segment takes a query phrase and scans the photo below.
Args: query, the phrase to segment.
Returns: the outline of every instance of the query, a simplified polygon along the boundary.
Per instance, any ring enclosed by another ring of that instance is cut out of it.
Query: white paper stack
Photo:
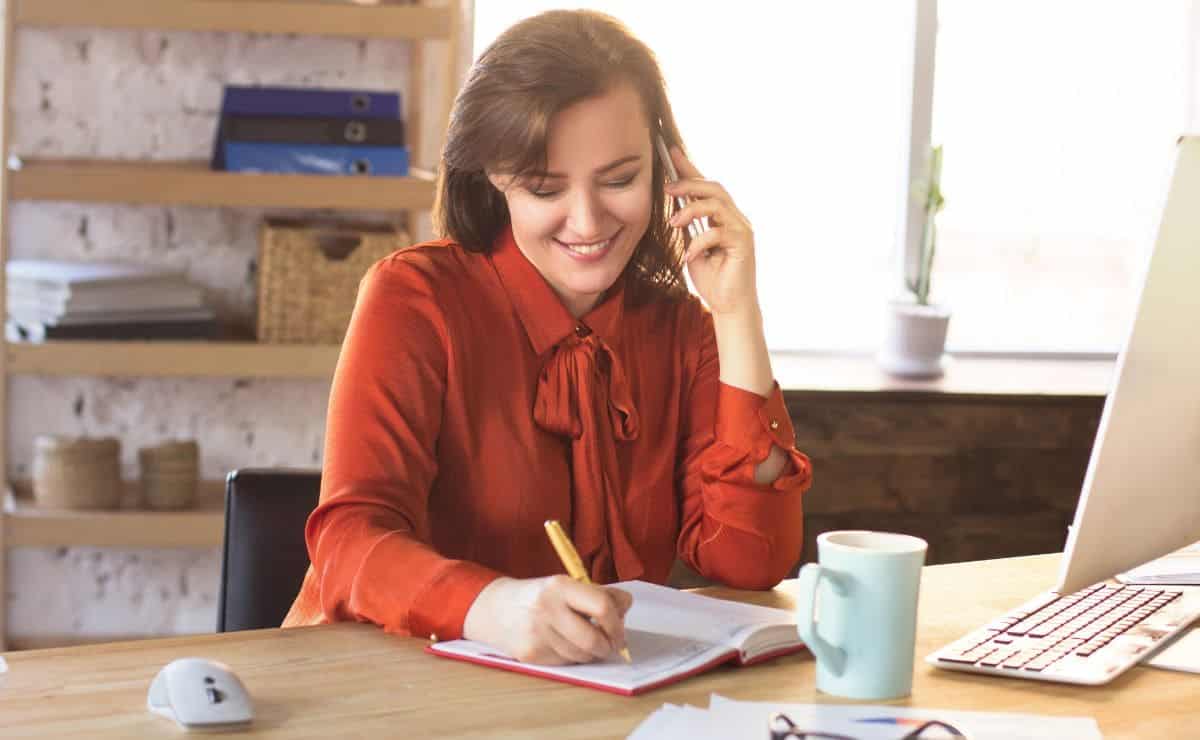
[[[1182,632],[1171,640],[1166,646],[1144,661],[1144,664],[1158,668],[1193,673],[1200,673],[1200,627]]]
[[[713,694],[708,708],[667,704],[655,711],[627,737],[631,740],[720,740],[726,738],[769,738],[769,720],[777,712],[785,713],[798,728],[812,733],[821,732],[846,735],[861,740],[895,740],[909,733],[926,720],[936,720],[953,725],[973,740],[987,739],[1002,740],[1100,740],[1102,736],[1094,718],[916,708],[875,705],[795,704],[737,701]],[[929,738],[950,736],[930,733]]]
[[[1186,547],[1121,574],[1117,576],[1117,580],[1123,583],[1135,585],[1200,585],[1200,542]]]
[[[203,289],[189,282],[179,271],[138,265],[106,262],[90,263],[38,260],[15,260],[7,262],[7,334],[9,339],[37,341],[61,338],[129,339],[138,338],[207,338],[215,331],[215,313],[204,304]]]

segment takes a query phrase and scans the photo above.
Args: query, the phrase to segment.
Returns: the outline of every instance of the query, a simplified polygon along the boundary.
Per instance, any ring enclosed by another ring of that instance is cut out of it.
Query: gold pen
[[[571,578],[582,583],[592,583],[576,549],[557,520],[546,520],[544,524],[545,529],[555,550]],[[620,650],[621,655],[628,664],[632,662],[631,655],[627,647]]]

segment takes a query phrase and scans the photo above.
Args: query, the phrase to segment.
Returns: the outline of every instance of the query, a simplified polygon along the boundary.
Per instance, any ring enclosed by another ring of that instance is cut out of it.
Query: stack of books
[[[410,170],[399,94],[364,90],[225,86],[212,163],[212,169],[240,172],[406,176]]]
[[[145,266],[115,263],[87,263],[41,260],[12,260],[7,263],[7,311],[6,336],[9,341],[42,341],[54,339],[213,339],[218,334],[215,313],[205,305],[201,288],[187,281],[181,272]]]

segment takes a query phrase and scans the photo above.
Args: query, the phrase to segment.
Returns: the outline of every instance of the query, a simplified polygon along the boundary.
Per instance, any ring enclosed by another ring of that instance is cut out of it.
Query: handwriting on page
[[[617,655],[610,656],[606,661],[553,668],[548,671],[584,680],[630,687],[648,682],[660,676],[670,675],[677,668],[695,660],[698,656],[712,648],[711,644],[689,638],[634,630],[626,630],[627,643],[634,658],[633,664],[627,664]]]

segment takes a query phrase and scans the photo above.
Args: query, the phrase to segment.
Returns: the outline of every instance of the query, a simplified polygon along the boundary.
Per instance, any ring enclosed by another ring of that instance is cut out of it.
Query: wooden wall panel
[[[919,536],[929,541],[928,563],[933,564],[1061,551],[1065,543],[1066,527],[1072,519],[1104,402],[1103,397],[962,397],[930,394],[899,396],[877,393],[789,393],[784,393],[796,430],[797,446],[814,460],[814,484],[805,497],[805,547],[800,562],[816,560],[815,538],[822,532],[840,529],[871,529],[902,532]],[[671,581],[680,586],[703,585],[705,581],[678,564]]]
[[[936,563],[1030,554],[1061,549],[1083,479],[1103,404],[1103,398],[942,398],[930,396],[900,399],[862,394],[789,394],[788,404],[796,429],[797,445],[814,459],[814,486],[806,496],[804,561],[815,559],[815,537],[822,532],[842,528],[884,529],[920,535],[930,542],[929,562]]]

